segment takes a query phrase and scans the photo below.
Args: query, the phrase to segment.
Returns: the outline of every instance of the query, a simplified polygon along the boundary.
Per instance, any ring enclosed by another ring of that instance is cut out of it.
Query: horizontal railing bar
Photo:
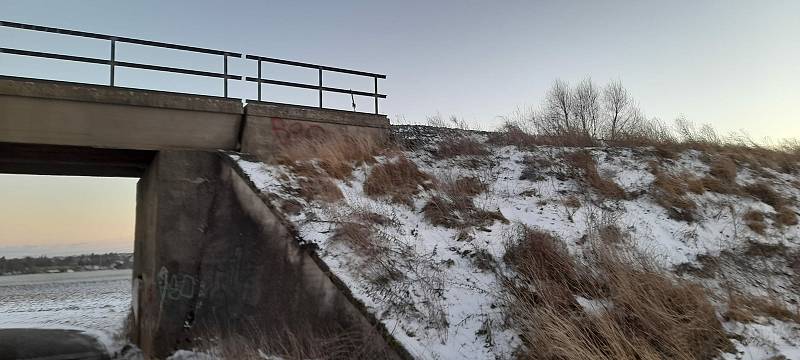
[[[308,89],[314,90],[318,90],[320,89],[319,85],[312,85],[308,84],[274,80],[264,79],[260,79],[253,77],[245,77],[246,81],[275,85]],[[334,92],[357,95],[371,97],[386,98],[387,95],[383,94],[378,94],[367,92],[345,89],[329,87],[322,87],[321,90],[329,92]]]
[[[113,65],[124,67],[169,72],[210,77],[222,78],[226,77],[230,79],[241,80],[243,77],[236,75],[227,75],[220,73],[202,71],[189,69],[177,68],[153,65],[127,62],[115,61]],[[0,48],[0,53],[55,59],[106,65],[110,65],[112,61],[103,59],[57,54],[5,48]]]
[[[294,61],[251,55],[246,55],[246,59],[255,60],[259,60],[267,62],[280,64],[301,67],[317,69],[321,69],[325,71],[330,71],[355,75],[381,78],[382,79],[386,79],[386,75],[353,70],[306,63]]]
[[[0,21],[0,26],[36,31],[53,33],[69,35],[90,38],[108,40],[114,40],[121,42],[179,50],[219,55],[225,55],[240,58],[244,55],[238,53],[204,48],[182,45],[160,42],[132,38],[124,37],[120,37],[102,34],[41,26],[5,21]]]
[[[91,63],[98,64],[103,64],[107,65],[110,64],[110,60],[86,57],[40,52],[7,48],[0,48],[0,53],[12,54],[26,56],[56,59],[71,61]]]
[[[180,73],[185,74],[219,78],[225,78],[237,80],[241,80],[242,76],[227,74],[211,72],[180,68],[169,67],[145,64],[115,61],[115,66],[119,66],[133,68],[167,72]]]

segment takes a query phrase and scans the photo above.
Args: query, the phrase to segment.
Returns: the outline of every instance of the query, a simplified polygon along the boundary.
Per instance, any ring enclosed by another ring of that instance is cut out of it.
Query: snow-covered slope
[[[596,163],[597,173],[621,187],[627,195],[617,199],[601,195],[584,180],[566,158],[582,149],[559,147],[518,148],[514,146],[490,145],[488,155],[437,157],[437,142],[449,140],[433,132],[403,127],[398,136],[417,145],[413,150],[389,152],[375,158],[377,163],[357,165],[349,179],[332,179],[344,198],[329,202],[301,197],[300,180],[307,175],[295,173],[292,167],[249,161],[233,155],[234,159],[261,191],[268,194],[297,229],[303,242],[316,244],[320,256],[333,271],[404,346],[419,359],[510,359],[521,342],[502,309],[503,290],[498,280],[509,234],[520,224],[552,232],[564,240],[572,252],[579,251],[592,229],[613,224],[632,245],[655,256],[666,268],[721,292],[721,279],[703,272],[706,259],[729,259],[724,272],[747,292],[777,298],[796,312],[799,298],[797,277],[799,263],[790,263],[800,248],[800,233],[797,225],[779,225],[773,207],[746,193],[687,192],[683,196],[696,204],[692,221],[677,220],[659,203],[654,164],[664,173],[680,178],[707,176],[710,171],[708,153],[687,149],[671,160],[648,148],[586,148]],[[503,218],[485,217],[473,226],[434,226],[423,210],[433,197],[445,197],[443,186],[420,186],[410,204],[399,204],[386,197],[365,195],[364,184],[371,171],[381,164],[397,161],[398,156],[407,158],[440,183],[450,183],[463,178],[476,178],[484,188],[472,200],[476,209],[490,213],[498,210]],[[800,328],[793,322],[761,317],[751,322],[724,321],[725,328],[733,334],[738,353],[725,354],[725,358],[760,359],[778,355],[800,359]],[[738,186],[765,182],[786,201],[800,198],[799,177],[769,169],[754,170],[738,163],[735,180]],[[343,239],[342,224],[355,223],[368,227],[370,236],[381,242],[380,249],[355,247]],[[763,235],[750,228],[742,217],[753,209],[765,214]],[[754,244],[767,244],[767,249],[780,249],[779,254],[753,254]],[[725,312],[725,300],[713,298],[720,315]],[[487,134],[466,135],[485,143]]]

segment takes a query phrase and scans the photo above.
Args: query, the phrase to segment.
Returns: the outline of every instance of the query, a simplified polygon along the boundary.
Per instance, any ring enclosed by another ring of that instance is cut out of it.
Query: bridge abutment
[[[181,151],[163,151],[158,153],[138,185],[134,281],[134,339],[148,355],[163,356],[176,349],[192,347],[195,337],[224,334],[229,331],[276,336],[289,333],[322,337],[337,333],[358,331],[369,332],[378,345],[376,351],[389,351],[385,342],[354,303],[342,291],[307,250],[301,248],[277,214],[224,154],[213,152]]]
[[[176,349],[193,348],[196,337],[219,336],[229,331],[277,337],[291,333],[298,337],[327,338],[334,334],[360,333],[381,355],[373,358],[395,358],[386,341],[373,326],[374,321],[310,250],[302,248],[295,239],[290,226],[223,151],[248,153],[262,161],[270,161],[283,147],[309,139],[328,138],[339,134],[360,138],[386,139],[390,122],[385,116],[273,103],[253,102],[245,106],[238,100],[18,78],[0,77],[0,173],[138,177],[134,263],[132,339],[151,357],[163,357]]]

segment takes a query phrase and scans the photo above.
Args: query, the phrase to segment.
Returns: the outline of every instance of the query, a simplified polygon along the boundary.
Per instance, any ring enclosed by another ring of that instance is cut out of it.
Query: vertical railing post
[[[113,37],[111,40],[110,61],[110,86],[114,87],[115,77],[115,40]]]
[[[318,67],[318,71],[319,85],[318,83],[319,89],[319,108],[323,108],[323,74],[322,67]]]
[[[374,78],[374,99],[375,113],[377,116],[378,112],[378,103],[379,99],[378,94],[378,78],[376,75]]]
[[[261,101],[261,97],[262,85],[261,81],[262,79],[262,68],[261,61],[259,58],[258,63],[258,97],[258,101]]]
[[[228,57],[226,52],[223,56],[224,60],[224,97],[228,98]]]

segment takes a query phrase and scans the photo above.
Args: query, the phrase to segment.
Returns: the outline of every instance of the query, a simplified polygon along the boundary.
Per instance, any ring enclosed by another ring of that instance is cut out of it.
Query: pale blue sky
[[[757,138],[768,136],[775,138],[800,136],[800,70],[800,1],[552,1],[318,1],[221,1],[0,0],[0,18],[5,20],[142,38],[304,61],[389,74],[379,87],[390,97],[381,103],[381,112],[408,122],[423,122],[426,114],[455,114],[484,129],[493,129],[499,122],[498,116],[510,113],[519,106],[538,104],[543,94],[556,77],[575,83],[587,75],[600,83],[620,79],[648,114],[670,121],[680,114],[697,123],[710,123],[724,132],[744,129]],[[65,63],[0,54],[0,74],[102,83],[108,81],[107,69],[101,66]],[[0,29],[0,46],[100,57],[108,56],[107,42]],[[222,88],[220,81],[134,70],[118,69],[118,85],[220,95]],[[118,59],[221,71],[221,60],[216,57],[119,45]],[[316,92],[264,87],[264,99],[316,105]],[[281,80],[315,82],[316,72],[265,66],[265,73]],[[371,81],[328,76],[332,86],[371,90]],[[255,63],[244,60],[231,60],[231,73],[255,76]],[[256,97],[254,84],[231,83],[231,97]],[[348,108],[349,96],[326,95],[326,104]],[[361,110],[370,110],[371,98],[358,102]],[[130,189],[130,181],[113,185]]]
[[[391,116],[402,115],[409,121],[421,121],[431,113],[456,114],[483,128],[493,128],[499,121],[496,117],[510,112],[519,105],[536,104],[555,77],[574,82],[588,75],[598,82],[621,79],[649,115],[669,120],[682,113],[692,121],[712,123],[723,131],[745,129],[757,136],[800,136],[800,107],[795,106],[800,89],[800,1],[587,1],[549,2],[523,1],[322,1],[318,2],[232,1],[77,1],[1,0],[0,12],[2,19],[253,53],[384,73],[390,77],[380,85],[389,95],[381,110]],[[0,72],[69,80],[105,82],[108,76],[105,67],[0,55]],[[0,34],[0,43],[103,57],[107,56],[107,42],[3,30]],[[117,82],[124,85],[213,94],[221,93],[220,81],[121,68]],[[120,59],[221,70],[221,60],[216,57],[120,45]],[[264,89],[269,99],[315,104],[316,92],[280,88]],[[290,71],[282,67],[264,71],[282,79],[316,81],[315,71]],[[231,84],[232,97],[255,97],[254,84]],[[255,75],[255,63],[243,60],[231,61],[231,71]],[[371,90],[371,80],[342,80],[331,84]],[[348,107],[348,95],[337,102],[331,94],[331,104]],[[365,98],[358,108],[367,110],[371,100]]]

